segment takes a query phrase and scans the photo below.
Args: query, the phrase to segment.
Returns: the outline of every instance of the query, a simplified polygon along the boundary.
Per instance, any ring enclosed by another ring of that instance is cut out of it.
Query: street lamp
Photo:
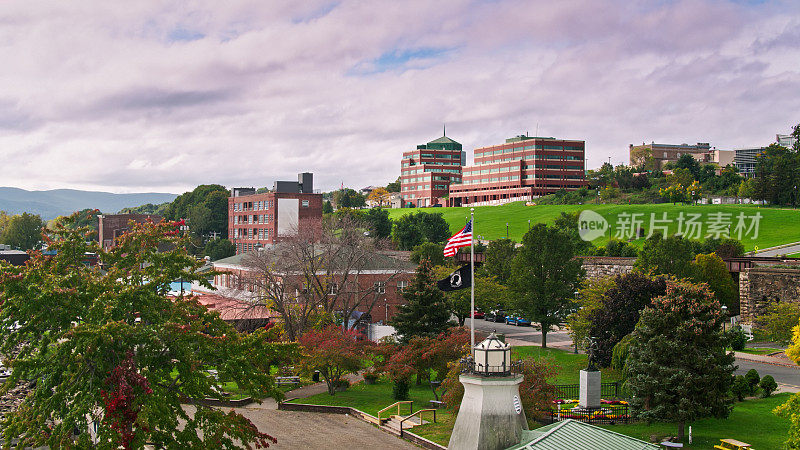
[[[532,220],[528,219],[528,229],[530,232],[531,225],[531,221]]]
[[[507,240],[509,237],[509,224],[507,221],[506,226],[507,230],[505,231],[507,231],[506,236]]]
[[[725,321],[723,323],[723,331],[726,331],[727,320],[727,316],[728,308],[726,305],[722,305],[721,309],[722,311],[723,316],[725,319]]]

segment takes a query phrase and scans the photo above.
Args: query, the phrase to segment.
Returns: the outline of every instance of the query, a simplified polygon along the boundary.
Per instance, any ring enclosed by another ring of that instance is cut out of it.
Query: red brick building
[[[298,234],[313,233],[321,228],[322,216],[322,194],[313,193],[313,173],[300,173],[297,182],[289,181],[276,181],[272,190],[258,194],[254,188],[232,188],[228,204],[229,211],[228,236],[236,248],[236,254],[254,251],[258,248],[275,244],[283,236],[292,236]]]
[[[529,200],[538,196],[550,194],[562,189],[573,190],[586,185],[585,174],[585,141],[558,139],[550,137],[538,137],[519,136],[505,140],[504,144],[480,148],[474,150],[474,165],[463,167],[461,183],[451,183],[449,190],[448,206],[460,206],[497,204],[521,200]]]
[[[401,292],[409,286],[415,275],[416,266],[412,263],[380,253],[375,253],[364,266],[359,268],[356,273],[350,272],[348,276],[350,286],[343,286],[340,280],[341,274],[337,276],[336,271],[326,282],[330,295],[342,295],[346,292],[356,292],[358,297],[366,298],[363,304],[372,308],[357,308],[364,313],[370,313],[369,323],[381,322],[386,324],[396,314],[399,306],[405,303]],[[252,277],[257,276],[244,259],[247,255],[240,254],[213,262],[214,271],[219,272],[214,278],[212,285],[223,295],[245,298],[259,289]],[[288,275],[281,281],[287,286],[296,286],[300,292],[303,281],[300,275],[294,275],[294,280]],[[298,301],[302,301],[303,293],[298,292]]]
[[[155,223],[161,222],[163,218],[157,215],[141,214],[117,214],[115,215],[98,215],[98,236],[99,242],[102,248],[107,250],[115,246],[117,238],[129,231],[131,221],[139,224],[151,221]]]
[[[461,183],[462,167],[465,163],[465,154],[462,150],[462,145],[446,136],[442,137],[435,140],[419,146],[414,150],[404,152],[401,164],[401,196],[403,206],[425,207],[444,203],[442,198],[447,196],[451,183]]]

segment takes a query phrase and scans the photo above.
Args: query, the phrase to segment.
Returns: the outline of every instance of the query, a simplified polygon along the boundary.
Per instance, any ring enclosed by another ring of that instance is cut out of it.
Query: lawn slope
[[[731,236],[736,238],[737,218],[741,212],[747,219],[745,223],[749,226],[754,215],[760,214],[761,218],[758,228],[758,235],[754,236],[754,231],[744,232],[741,240],[749,252],[757,245],[760,249],[800,241],[800,211],[791,209],[766,208],[749,205],[683,205],[661,204],[626,205],[542,205],[526,206],[523,201],[499,206],[475,207],[475,234],[485,239],[490,240],[506,237],[506,226],[508,222],[508,236],[519,242],[528,228],[528,220],[531,224],[542,223],[551,223],[563,212],[579,212],[585,209],[595,211],[608,221],[611,233],[616,235],[619,221],[625,219],[625,214],[640,214],[634,219],[641,222],[640,227],[649,232],[652,218],[659,220],[665,216],[671,222],[668,228],[671,235],[677,231],[679,215],[683,214],[685,218],[690,214],[701,214],[700,220],[703,224],[701,231],[701,239],[708,234],[708,226],[713,214],[720,214],[732,223],[728,228]],[[427,208],[395,209],[389,210],[390,218],[395,219],[403,215],[419,211],[441,213],[450,226],[452,234],[462,228],[469,215],[471,209],[464,207],[456,208]],[[602,245],[609,240],[609,232],[606,236],[593,240],[594,245]],[[633,242],[641,246],[642,238]]]

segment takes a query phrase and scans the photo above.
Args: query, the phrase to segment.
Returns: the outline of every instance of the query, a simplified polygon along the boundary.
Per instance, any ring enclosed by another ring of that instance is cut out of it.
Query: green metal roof
[[[428,142],[428,144],[460,144],[457,142],[448,137],[444,136],[441,137],[435,140]]]
[[[534,430],[524,430],[520,444],[508,448],[507,450],[641,450],[658,449],[659,446],[603,428],[570,419],[544,426]]]

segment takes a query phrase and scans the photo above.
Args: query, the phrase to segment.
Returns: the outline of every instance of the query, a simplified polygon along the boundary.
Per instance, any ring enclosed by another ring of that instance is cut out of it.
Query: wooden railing
[[[436,409],[422,409],[415,412],[401,420],[399,426],[400,437],[403,438],[403,424],[407,421],[413,417],[418,417],[420,422],[419,425],[423,423],[422,413],[427,412],[432,412],[433,423],[436,423]]]
[[[413,401],[398,401],[393,404],[386,407],[379,411],[377,415],[378,421],[379,426],[382,424],[381,419],[382,421],[381,415],[386,411],[396,406],[397,407],[397,411],[396,415],[400,416],[400,409],[401,405],[405,404],[409,404],[409,414],[413,413]]]

